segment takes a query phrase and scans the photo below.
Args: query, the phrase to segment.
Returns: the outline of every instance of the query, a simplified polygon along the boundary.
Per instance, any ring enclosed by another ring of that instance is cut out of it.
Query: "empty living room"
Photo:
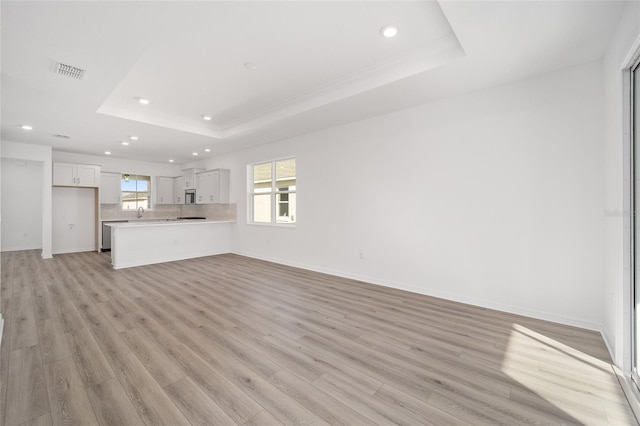
[[[640,406],[640,223],[635,222],[640,196],[640,1],[453,1],[1,1],[0,10],[0,425],[495,425],[639,425]]]

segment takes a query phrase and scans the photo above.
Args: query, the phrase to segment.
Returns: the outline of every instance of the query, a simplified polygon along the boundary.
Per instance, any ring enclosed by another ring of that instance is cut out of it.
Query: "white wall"
[[[51,243],[51,224],[52,216],[51,212],[52,194],[51,190],[52,184],[52,175],[51,148],[46,146],[18,143],[2,140],[1,145],[0,154],[2,158],[25,160],[39,162],[42,166],[42,258],[52,258]],[[11,225],[8,223],[3,223],[3,227]]]
[[[605,208],[608,213],[605,223],[605,270],[603,300],[605,312],[603,334],[616,364],[628,375],[630,371],[630,343],[631,329],[629,263],[629,230],[624,228],[628,223],[631,210],[628,201],[629,182],[623,179],[629,168],[628,157],[629,144],[625,142],[623,115],[624,92],[622,67],[624,61],[640,34],[640,2],[629,2],[617,31],[611,41],[604,59],[604,103],[605,107],[604,124],[605,133],[604,144],[605,179]]]
[[[1,188],[2,202],[2,208],[1,251],[7,251],[37,249],[42,249],[42,237],[43,167],[43,163],[31,161],[7,159],[3,158],[1,162],[2,184]]]
[[[223,167],[232,169],[232,202],[238,202],[238,223],[233,233],[234,252],[428,294],[599,330],[603,322],[602,288],[604,247],[602,128],[603,103],[601,63],[593,63],[493,89],[449,99],[243,151],[200,164],[208,168]],[[246,164],[295,155],[298,168],[298,225],[293,229],[246,225]]]

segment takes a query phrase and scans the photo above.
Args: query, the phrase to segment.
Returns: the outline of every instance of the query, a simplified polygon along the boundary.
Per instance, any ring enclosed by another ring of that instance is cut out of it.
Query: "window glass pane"
[[[253,197],[253,221],[261,223],[271,223],[271,194],[254,194]]]
[[[150,176],[139,175],[124,173],[121,178],[122,206],[123,210],[135,210],[141,207],[149,210],[151,206],[150,193]]]
[[[296,180],[296,166],[295,159],[289,159],[285,160],[276,162],[276,186],[278,191],[287,190],[295,190]]]
[[[254,193],[260,193],[271,192],[272,182],[271,163],[264,163],[264,164],[253,165],[253,189]]]
[[[276,223],[295,223],[296,209],[296,193],[277,193],[276,196],[277,212]]]

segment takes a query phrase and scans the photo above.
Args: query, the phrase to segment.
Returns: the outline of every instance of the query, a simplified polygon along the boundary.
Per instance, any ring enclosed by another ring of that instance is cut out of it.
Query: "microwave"
[[[186,190],[185,193],[185,204],[196,204],[196,191],[192,189],[190,190]]]

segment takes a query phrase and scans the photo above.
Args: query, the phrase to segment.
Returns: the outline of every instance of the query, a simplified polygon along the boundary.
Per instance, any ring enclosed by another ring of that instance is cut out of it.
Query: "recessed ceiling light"
[[[394,25],[384,25],[380,30],[381,35],[386,38],[390,38],[396,36],[398,32],[398,27]]]
[[[192,154],[193,156],[197,156],[200,155],[196,152],[193,152]]]
[[[172,163],[175,161],[172,159],[170,159],[169,162]]]
[[[104,154],[109,155],[111,155],[111,152],[109,151],[105,151]]]
[[[206,121],[211,121],[212,119],[212,117],[207,115],[202,115],[202,118]]]
[[[21,125],[21,128],[24,130],[32,130],[33,128],[32,126],[28,125]]]
[[[121,144],[124,146],[128,146],[129,144],[130,143],[126,141],[122,141]]]
[[[147,105],[151,102],[148,99],[140,97],[136,97],[135,99],[141,104],[146,105]]]
[[[257,67],[258,66],[254,63],[250,62],[246,62],[245,61],[244,66],[246,69],[251,71],[256,69]]]
[[[205,152],[211,152],[211,149],[207,148],[205,148]]]
[[[139,138],[136,136],[130,136],[129,138],[132,140],[137,141]]]

